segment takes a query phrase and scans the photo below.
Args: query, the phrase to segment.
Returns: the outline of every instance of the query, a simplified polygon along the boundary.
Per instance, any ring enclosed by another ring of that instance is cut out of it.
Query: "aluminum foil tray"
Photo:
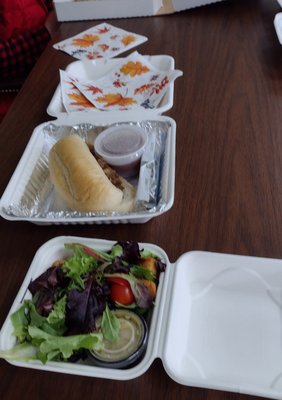
[[[36,127],[20,161],[0,201],[0,214],[4,219],[27,221],[37,224],[81,224],[124,223],[144,223],[157,216],[167,211],[172,207],[174,199],[175,151],[175,122],[167,117],[156,117],[155,119],[145,120],[135,119],[122,123],[136,124],[146,130],[151,138],[155,137],[158,144],[154,162],[155,168],[151,175],[153,176],[148,188],[147,199],[144,201],[144,196],[136,202],[136,207],[132,213],[120,213],[114,212],[110,213],[100,212],[83,213],[68,210],[58,197],[49,176],[48,155],[50,149],[57,139],[65,135],[72,134],[80,135],[88,144],[93,146],[94,139],[104,128],[120,122],[95,123],[81,122],[74,124],[61,124],[57,121],[47,122]],[[134,183],[138,189],[138,179]]]

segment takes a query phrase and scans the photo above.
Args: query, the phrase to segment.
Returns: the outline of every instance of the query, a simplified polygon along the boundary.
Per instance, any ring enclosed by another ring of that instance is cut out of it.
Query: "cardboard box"
[[[68,0],[55,0],[54,4],[58,20],[62,21],[98,19],[113,18],[121,18],[141,16],[150,16],[156,14],[162,5],[162,0],[93,0],[84,0],[80,1]]]
[[[57,15],[58,21],[95,20],[102,19],[140,17],[168,14],[192,8],[217,2],[223,0],[79,0],[54,0],[55,11]]]

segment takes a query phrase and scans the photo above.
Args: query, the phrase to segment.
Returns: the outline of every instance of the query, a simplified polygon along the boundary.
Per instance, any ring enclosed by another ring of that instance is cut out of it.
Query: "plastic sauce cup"
[[[145,148],[147,141],[147,132],[136,126],[121,124],[123,125],[114,126],[106,129],[98,135],[94,143],[95,152],[102,158],[114,169],[121,175],[126,178],[132,177],[138,174],[140,164],[140,160]]]

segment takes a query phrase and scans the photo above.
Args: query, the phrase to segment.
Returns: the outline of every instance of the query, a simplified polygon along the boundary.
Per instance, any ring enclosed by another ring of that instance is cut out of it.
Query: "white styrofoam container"
[[[282,399],[282,348],[281,344],[282,276],[282,260],[197,251],[186,252],[174,264],[170,262],[164,250],[154,244],[140,243],[140,247],[148,249],[159,255],[167,265],[166,272],[161,275],[158,291],[149,331],[148,346],[143,359],[137,365],[125,370],[98,367],[89,364],[50,362],[44,365],[36,361],[24,362],[10,361],[13,365],[41,370],[102,378],[121,380],[133,379],[145,373],[156,358],[160,358],[167,373],[171,378],[182,385],[222,390],[278,399]],[[116,242],[87,238],[63,236],[54,238],[47,242],[37,251],[25,278],[1,330],[0,337],[0,348],[6,350],[15,344],[10,316],[20,305],[23,299],[29,296],[27,290],[30,280],[35,278],[48,268],[54,260],[67,256],[64,243],[79,242],[96,249],[107,250]]]
[[[175,121],[169,117],[159,116],[152,112],[145,113],[125,112],[116,111],[107,113],[102,112],[93,114],[80,112],[62,116],[56,120],[43,123],[36,127],[33,132],[26,148],[0,200],[0,216],[8,220],[26,221],[41,225],[60,224],[89,224],[145,223],[151,219],[166,212],[172,207],[174,200],[175,170],[175,155],[176,125]],[[131,212],[120,214],[104,216],[82,217],[69,217],[47,218],[31,216],[22,217],[11,215],[6,211],[10,204],[18,205],[28,183],[42,153],[42,150],[45,143],[43,132],[44,127],[51,122],[58,126],[72,126],[82,123],[89,123],[93,125],[107,127],[113,123],[122,122],[135,122],[148,120],[153,121],[163,121],[169,123],[169,127],[163,164],[163,171],[160,188],[162,198],[165,204],[160,210]]]
[[[59,21],[92,20],[114,18],[142,17],[163,14],[168,14],[201,6],[222,1],[224,0],[141,0],[92,0],[94,1],[86,0],[77,1],[71,0],[54,0],[55,10]]]
[[[111,59],[106,59],[75,61],[69,64],[66,69],[66,72],[82,81],[85,80],[97,80],[106,74],[121,62],[122,58],[115,58]],[[166,55],[154,55],[150,56],[144,56],[156,69],[163,71],[173,71],[175,66],[175,61],[173,57]],[[61,114],[66,112],[62,101],[61,88],[60,84],[59,84],[47,108],[47,113],[52,116],[57,117]],[[155,110],[155,114],[161,114],[169,110],[173,106],[174,85],[173,81],[169,86],[159,105]],[[151,110],[145,109],[141,111],[144,115]],[[96,111],[90,111],[94,113]]]
[[[279,41],[282,46],[282,12],[276,14],[274,20],[274,25],[277,35]]]
[[[142,16],[148,16],[156,14],[162,5],[162,0],[97,0],[92,1],[84,0],[80,1],[68,0],[54,0],[54,4],[57,17],[59,21],[82,20],[96,19],[113,18],[120,18]]]

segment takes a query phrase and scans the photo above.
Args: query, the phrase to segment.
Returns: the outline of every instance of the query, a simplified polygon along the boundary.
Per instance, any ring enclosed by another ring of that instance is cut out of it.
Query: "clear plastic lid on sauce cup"
[[[100,133],[95,140],[94,147],[96,154],[102,158],[121,175],[126,178],[132,177],[138,174],[140,164],[140,160],[145,148],[147,141],[147,135],[146,131],[139,127],[122,123],[121,125],[113,126]]]

